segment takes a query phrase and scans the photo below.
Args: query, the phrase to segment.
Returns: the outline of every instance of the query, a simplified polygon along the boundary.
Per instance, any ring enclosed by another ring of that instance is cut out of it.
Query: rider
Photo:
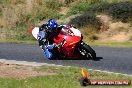
[[[44,55],[49,59],[53,58],[52,50],[54,47],[58,47],[62,45],[62,43],[58,44],[52,42],[52,37],[57,34],[58,34],[61,28],[65,26],[61,25],[58,25],[56,21],[52,19],[50,19],[47,23],[42,25],[39,29],[38,40],[39,46],[42,47],[43,51],[44,49]],[[51,44],[48,43],[49,41],[50,43]]]

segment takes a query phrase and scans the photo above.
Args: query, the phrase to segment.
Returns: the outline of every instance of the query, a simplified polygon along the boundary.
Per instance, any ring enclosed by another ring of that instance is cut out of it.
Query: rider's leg
[[[51,44],[53,45],[45,45],[45,49],[44,53],[47,59],[48,58],[49,59],[53,58],[53,53],[51,52],[51,48],[52,50],[55,46],[55,44]]]
[[[44,52],[45,57],[49,59],[53,58],[53,56],[52,52],[50,52],[47,48]]]
[[[48,49],[53,49],[57,44],[54,43],[50,45],[45,45],[45,48]]]

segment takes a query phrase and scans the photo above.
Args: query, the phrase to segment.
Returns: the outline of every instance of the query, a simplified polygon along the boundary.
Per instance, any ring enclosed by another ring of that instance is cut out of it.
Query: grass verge
[[[33,44],[37,44],[37,41],[35,40],[23,40],[11,39],[0,39],[0,43],[22,43]]]
[[[59,67],[47,66],[43,66],[35,69],[33,70],[37,70],[39,72],[46,71],[50,72],[52,69],[52,73],[53,71],[58,74],[54,75],[48,76],[41,76],[33,77],[25,79],[17,80],[19,79],[5,78],[0,78],[0,88],[84,88],[82,87],[81,87],[79,82],[82,76],[81,75],[81,68],[75,67]],[[130,76],[119,75],[112,73],[108,73],[100,72],[92,70],[85,69],[89,74],[89,78],[92,79],[122,79],[132,80],[132,77]],[[106,88],[106,86],[89,86],[86,88]],[[132,87],[132,85],[128,86],[118,86],[118,88],[128,88]],[[117,88],[117,86],[107,86],[107,88]]]
[[[102,46],[115,47],[125,47],[132,48],[132,42],[88,42],[90,43],[86,42],[89,44],[95,46]]]
[[[94,41],[96,42],[90,41],[86,40],[88,41],[85,40],[83,41],[92,46],[102,46],[115,47],[125,47],[132,48],[132,42],[100,42]],[[7,40],[0,39],[0,43],[22,43],[33,44],[37,44],[39,43],[35,40],[21,40],[9,39],[5,39]]]

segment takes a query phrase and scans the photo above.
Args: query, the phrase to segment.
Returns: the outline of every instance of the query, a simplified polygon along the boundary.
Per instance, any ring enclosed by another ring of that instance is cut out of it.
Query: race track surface
[[[97,54],[97,61],[89,60],[48,60],[43,57],[43,53],[41,49],[38,45],[26,44],[22,44],[0,43],[0,59],[14,60],[21,61],[38,62],[52,64],[62,65],[67,66],[74,66],[85,67],[91,69],[102,70],[114,72],[126,74],[132,74],[132,48],[121,48],[103,47],[93,47]]]

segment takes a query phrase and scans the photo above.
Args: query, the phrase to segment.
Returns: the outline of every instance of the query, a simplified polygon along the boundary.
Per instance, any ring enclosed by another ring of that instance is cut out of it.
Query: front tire
[[[79,50],[80,54],[86,58],[89,58],[95,60],[96,58],[96,53],[95,52],[90,46],[83,42],[81,42],[79,46]]]

